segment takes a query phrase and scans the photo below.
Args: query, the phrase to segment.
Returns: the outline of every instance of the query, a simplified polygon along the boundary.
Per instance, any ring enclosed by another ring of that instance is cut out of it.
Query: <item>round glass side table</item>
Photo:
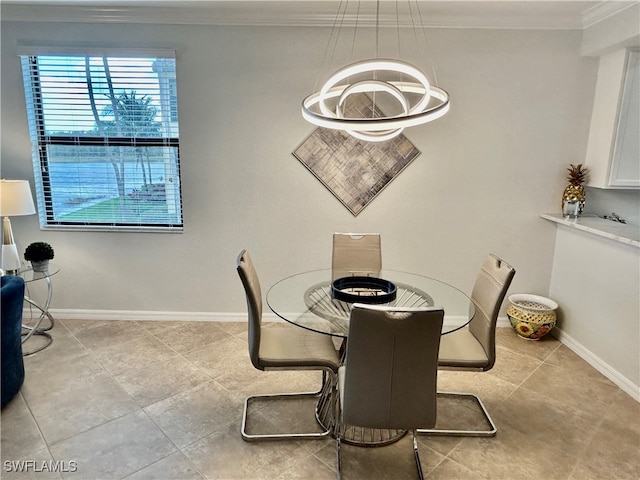
[[[23,278],[25,282],[25,295],[24,300],[38,311],[36,321],[25,323],[23,318],[22,332],[23,356],[31,355],[44,349],[52,343],[53,339],[49,332],[54,327],[55,323],[54,317],[50,314],[49,309],[52,298],[52,286],[51,277],[58,273],[61,269],[55,264],[49,263],[47,270],[43,271],[35,271],[29,266],[25,266],[16,273]],[[30,296],[29,288],[29,284],[44,281],[46,284],[46,295],[43,303],[39,303]],[[34,336],[44,337],[45,341],[33,349],[25,350],[25,343]]]

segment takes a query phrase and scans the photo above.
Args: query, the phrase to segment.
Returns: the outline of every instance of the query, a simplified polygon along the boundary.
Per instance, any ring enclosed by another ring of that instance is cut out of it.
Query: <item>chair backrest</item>
[[[482,345],[489,360],[489,364],[482,369],[487,370],[492,368],[495,362],[495,332],[498,314],[507,291],[515,274],[515,268],[491,253],[485,260],[477,277],[471,296],[475,306],[475,315],[469,326],[471,332]]]
[[[435,425],[436,413],[437,362],[444,311],[440,308],[403,308],[355,304],[351,313],[344,374],[344,381],[341,385],[343,423],[374,428],[395,428],[399,429],[428,428]]]
[[[379,276],[382,267],[381,240],[380,234],[376,233],[334,233],[333,238],[332,263],[332,275],[333,279],[349,276]]]
[[[254,265],[249,254],[246,250],[242,250],[237,259],[237,270],[245,290],[248,313],[248,344],[250,357],[253,365],[258,369],[263,369],[259,361],[260,331],[261,326],[263,305],[262,304],[262,296],[260,284]]]

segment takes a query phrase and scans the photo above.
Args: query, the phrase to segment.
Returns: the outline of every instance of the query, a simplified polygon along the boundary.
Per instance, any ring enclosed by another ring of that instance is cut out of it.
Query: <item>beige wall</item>
[[[435,29],[429,33],[440,85],[450,91],[453,109],[443,120],[408,130],[406,134],[423,153],[356,218],[351,215],[290,153],[312,129],[300,116],[300,101],[313,89],[329,31],[321,28],[230,27],[2,22],[1,117],[2,177],[33,179],[17,44],[106,44],[110,46],[169,47],[177,50],[185,233],[159,234],[40,231],[35,216],[13,219],[14,231],[22,249],[30,241],[45,240],[53,244],[61,271],[55,280],[54,308],[61,310],[207,312],[244,312],[244,297],[235,270],[235,258],[242,247],[251,250],[265,290],[278,278],[303,270],[329,266],[333,231],[379,231],[383,239],[383,263],[390,268],[409,270],[443,279],[469,291],[485,254],[495,251],[518,269],[511,291],[548,294],[554,250],[555,226],[537,217],[540,212],[558,211],[567,165],[584,159],[598,60],[580,55],[581,31]]]

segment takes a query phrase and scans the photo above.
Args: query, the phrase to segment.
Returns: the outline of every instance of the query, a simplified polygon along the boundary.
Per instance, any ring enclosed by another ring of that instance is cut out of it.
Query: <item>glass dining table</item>
[[[337,299],[332,289],[332,269],[323,269],[303,272],[284,278],[273,285],[267,292],[266,301],[270,309],[279,317],[297,326],[321,333],[344,338],[348,337],[349,319],[351,305],[358,301],[366,304],[371,297],[363,296],[353,302]],[[413,273],[384,269],[376,277],[387,281],[395,287],[395,299],[382,305],[404,307],[442,307],[445,312],[442,334],[450,333],[467,325],[472,319],[475,313],[474,305],[470,298],[457,288],[437,279]]]
[[[342,283],[334,284],[331,268],[298,273],[280,280],[269,289],[266,296],[267,305],[279,317],[296,326],[336,337],[342,356],[348,335],[351,306],[359,301],[371,303],[372,295],[377,304],[401,307],[443,307],[445,316],[441,333],[445,335],[464,327],[472,320],[475,314],[475,307],[470,298],[458,289],[440,280],[413,273],[385,269],[372,278],[385,288],[351,288],[347,297],[348,301],[343,300],[345,291],[338,288]],[[363,446],[381,446],[397,441],[406,434],[405,430],[374,429],[343,424],[340,433],[343,442]],[[316,408],[316,419],[325,428],[335,421],[332,405],[335,399],[331,388],[326,382]],[[392,292],[392,297],[387,296]]]

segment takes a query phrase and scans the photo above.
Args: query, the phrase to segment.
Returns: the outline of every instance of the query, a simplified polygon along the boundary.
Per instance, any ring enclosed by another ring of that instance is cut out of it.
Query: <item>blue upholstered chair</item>
[[[25,285],[22,277],[8,275],[1,277],[1,317],[1,405],[2,409],[11,401],[21,388],[25,375],[22,351],[21,334],[22,317]]]

